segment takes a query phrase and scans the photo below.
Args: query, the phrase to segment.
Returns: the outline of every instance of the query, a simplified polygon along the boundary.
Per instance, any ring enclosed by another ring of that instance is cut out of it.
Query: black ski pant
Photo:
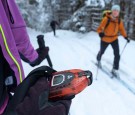
[[[101,40],[100,49],[100,50],[97,55],[97,60],[100,61],[102,56],[104,53],[106,49],[109,45],[111,45],[113,49],[114,55],[113,69],[114,69],[118,70],[119,68],[120,55],[119,52],[119,46],[118,39],[116,40],[115,41],[111,43],[107,43]]]
[[[56,29],[57,28],[53,27],[52,28],[54,35],[55,37],[56,33]]]

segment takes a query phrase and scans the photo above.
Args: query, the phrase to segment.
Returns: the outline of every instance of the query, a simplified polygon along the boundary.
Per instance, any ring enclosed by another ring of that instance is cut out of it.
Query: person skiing
[[[10,92],[14,92],[16,87],[23,81],[25,77],[21,61],[21,56],[22,57],[25,57],[25,61],[31,65],[31,66],[35,66],[40,64],[45,58],[47,52],[43,44],[43,36],[38,36],[38,39],[39,47],[36,51],[33,47],[29,39],[28,33],[27,33],[26,29],[26,25],[22,17],[16,4],[14,0],[0,0],[0,12],[1,10],[0,17],[0,115],[3,113],[7,105],[10,98]]]
[[[50,22],[50,25],[53,31],[54,35],[55,37],[56,35],[56,25],[59,25],[57,21],[53,20]]]
[[[97,27],[97,31],[99,35],[99,36],[101,39],[100,50],[97,55],[98,66],[101,67],[102,67],[101,64],[101,58],[105,51],[109,44],[110,45],[111,45],[113,49],[114,55],[114,60],[113,65],[112,74],[117,75],[118,75],[119,63],[120,59],[119,48],[118,37],[118,33],[119,31],[122,35],[127,41],[129,44],[130,40],[128,38],[127,34],[124,27],[123,21],[121,20],[119,14],[120,16],[120,6],[118,5],[113,5],[111,9],[111,13],[106,13],[106,15],[102,20],[98,28]]]

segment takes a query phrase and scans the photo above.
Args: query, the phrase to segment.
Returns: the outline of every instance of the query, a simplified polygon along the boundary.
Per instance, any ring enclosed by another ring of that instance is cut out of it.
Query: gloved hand
[[[103,38],[105,36],[104,32],[100,32],[99,34],[100,38]]]
[[[38,35],[37,38],[38,43],[39,47],[40,48],[36,49],[37,53],[38,53],[38,57],[35,61],[30,63],[31,66],[33,67],[40,64],[46,57],[48,55],[49,47],[45,47],[44,36],[42,35]]]
[[[130,40],[128,37],[127,37],[124,38],[126,39],[129,44]]]
[[[49,92],[49,84],[46,78],[44,77],[40,78],[35,84],[35,85],[30,88],[28,93],[26,97],[24,98],[23,102],[18,105],[16,111],[17,109],[17,114],[20,115],[68,115],[69,110],[71,103],[71,99],[55,101],[52,101],[48,100]]]

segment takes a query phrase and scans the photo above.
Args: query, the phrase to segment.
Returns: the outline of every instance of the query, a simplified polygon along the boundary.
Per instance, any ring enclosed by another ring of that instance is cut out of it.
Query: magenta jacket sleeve
[[[20,53],[25,57],[31,62],[35,61],[38,57],[38,53],[34,49],[29,39],[29,37],[26,29],[26,25],[24,19],[23,19],[21,14],[19,10],[17,5],[14,0],[2,0],[4,8],[5,8],[6,14],[8,18],[9,23],[14,37],[17,48],[19,52]]]

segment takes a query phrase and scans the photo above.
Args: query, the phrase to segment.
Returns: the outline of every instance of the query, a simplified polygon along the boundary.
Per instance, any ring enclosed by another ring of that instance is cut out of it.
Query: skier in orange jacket
[[[120,58],[119,49],[118,36],[118,32],[120,32],[123,37],[128,41],[126,42],[130,42],[130,40],[129,40],[126,32],[124,26],[123,22],[120,18],[119,16],[120,12],[120,6],[118,5],[113,5],[111,9],[111,13],[106,13],[106,15],[103,19],[101,23],[97,29],[97,31],[101,39],[101,41],[100,50],[97,55],[97,59],[99,67],[101,67],[101,58],[105,51],[108,46],[111,45],[113,49],[114,53],[114,60],[112,72],[113,73],[116,75],[118,75],[119,63]]]

